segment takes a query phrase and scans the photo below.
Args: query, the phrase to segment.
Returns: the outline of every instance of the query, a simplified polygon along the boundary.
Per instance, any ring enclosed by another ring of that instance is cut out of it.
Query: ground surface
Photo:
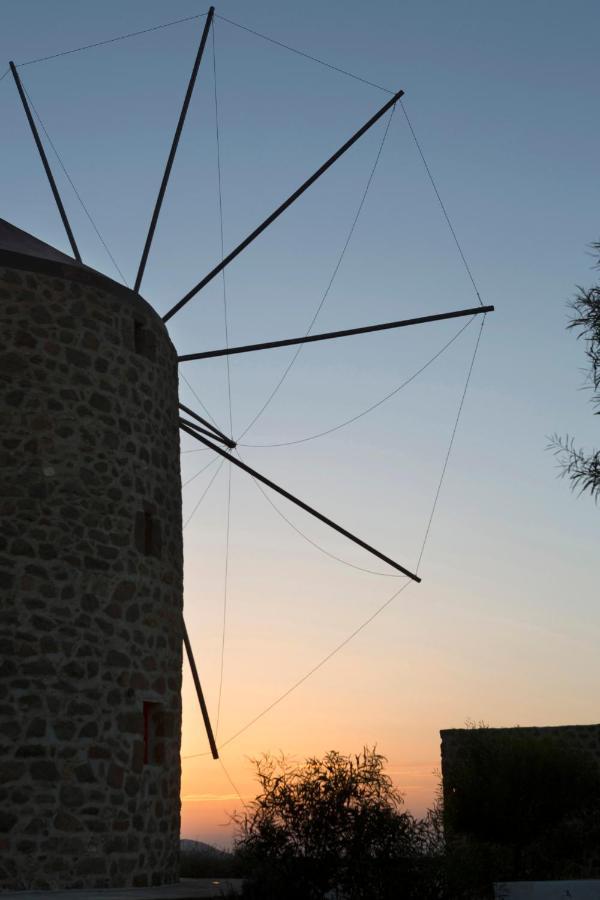
[[[202,900],[228,897],[241,893],[242,879],[206,879],[181,879],[179,883],[160,887],[125,889],[91,889],[56,891],[22,891],[1,893],[2,900],[73,900]]]

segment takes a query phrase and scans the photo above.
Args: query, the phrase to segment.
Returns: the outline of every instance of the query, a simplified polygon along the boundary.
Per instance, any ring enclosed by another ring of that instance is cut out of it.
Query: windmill
[[[180,679],[182,643],[186,651],[212,756],[219,756],[182,610],[181,498],[178,453],[180,431],[416,583],[420,576],[246,463],[236,453],[236,442],[177,397],[177,367],[189,361],[250,353],[485,314],[494,309],[483,305],[429,315],[277,340],[177,355],[164,325],[241,254],[402,99],[398,90],[285,200],[160,318],[140,294],[148,257],[215,13],[209,8],[149,226],[132,291],[84,265],[15,63],[9,67],[74,256],[72,258],[6,222],[0,222],[4,343],[0,361],[7,418],[7,465],[14,481],[9,554],[14,564],[4,583],[10,593],[5,631],[12,642],[5,669],[14,736],[3,757],[11,791],[2,822],[14,846],[13,861],[0,880],[2,887],[98,887],[166,882],[176,877],[179,810]],[[151,385],[156,402],[140,404],[137,385]],[[34,880],[25,873],[42,871]]]

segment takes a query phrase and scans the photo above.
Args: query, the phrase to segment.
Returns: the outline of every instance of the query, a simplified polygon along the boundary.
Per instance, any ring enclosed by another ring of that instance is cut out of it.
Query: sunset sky
[[[355,638],[258,721],[246,726],[319,663],[406,583],[404,578],[274,494],[271,507],[247,475],[216,462],[184,486],[185,614],[225,768],[211,759],[187,665],[184,669],[182,835],[225,845],[232,839],[227,816],[255,793],[250,758],[279,750],[298,759],[377,744],[410,810],[421,815],[433,798],[439,761],[439,730],[479,719],[495,726],[599,722],[598,507],[571,494],[545,447],[552,432],[573,433],[581,446],[598,445],[598,425],[583,384],[584,349],[566,329],[568,298],[595,278],[588,244],[600,238],[597,0],[406,2],[223,0],[216,13],[392,90],[404,89],[406,108],[484,302],[497,308],[487,319],[421,567],[422,585],[410,584]],[[232,431],[244,460],[410,569],[417,563],[481,323],[478,317],[422,374],[377,409],[325,437],[286,446],[354,417],[401,385],[433,358],[468,321],[451,321],[306,346],[271,404],[242,438],[294,354],[294,347],[235,357],[230,361]],[[478,300],[400,108],[386,117],[226,270],[229,343],[233,345],[305,333],[338,262],[388,125],[389,129],[361,214],[314,330],[324,331],[475,306]],[[130,285],[133,280],[203,23],[196,19],[117,42],[22,67],[21,76],[60,156]],[[229,251],[387,101],[390,95],[217,19],[215,36],[224,244]],[[203,61],[141,292],[162,315],[219,260],[221,255],[212,37]],[[192,0],[106,0],[98,4],[61,0],[3,0],[0,36],[4,72],[10,58],[22,63],[206,11]],[[66,240],[9,75],[0,82],[2,123],[2,217],[68,252]],[[224,346],[223,281],[217,278],[167,325],[181,354]],[[181,364],[181,398],[200,412],[199,398],[223,430],[230,431],[227,363],[219,359]],[[52,157],[85,262],[120,279]],[[182,462],[184,484],[212,460],[184,436]]]

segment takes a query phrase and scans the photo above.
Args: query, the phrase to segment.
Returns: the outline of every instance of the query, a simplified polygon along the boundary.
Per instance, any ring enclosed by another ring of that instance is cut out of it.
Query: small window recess
[[[155,541],[155,534],[156,526],[154,516],[149,511],[144,511],[143,518],[144,516],[144,551],[145,555],[154,555]]]
[[[141,320],[133,319],[133,347],[136,354],[143,356],[150,360],[154,360],[155,356],[154,347],[155,349],[154,336],[150,329],[147,328]]]
[[[134,320],[134,349],[136,353],[140,354],[144,354],[144,328],[143,323],[138,320]]]
[[[163,719],[162,704],[157,702],[147,701],[143,701],[143,742],[144,752],[143,759],[144,765],[160,765],[164,759],[163,733],[162,723]]]
[[[152,556],[156,558],[160,558],[162,549],[161,532],[161,521],[153,511],[149,504],[144,510],[136,513],[135,522],[135,533],[134,537],[136,549],[145,556]]]

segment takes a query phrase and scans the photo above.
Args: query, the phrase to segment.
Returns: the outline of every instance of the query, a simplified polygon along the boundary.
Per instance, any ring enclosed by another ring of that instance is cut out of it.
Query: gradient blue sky
[[[247,757],[278,748],[301,757],[378,742],[411,808],[420,813],[431,797],[441,728],[459,726],[469,717],[499,725],[598,721],[598,510],[589,500],[572,497],[545,448],[549,433],[572,431],[583,445],[597,442],[597,423],[582,385],[583,349],[564,329],[574,285],[594,279],[587,244],[600,237],[597,2],[476,2],[237,2],[226,0],[216,12],[405,94],[405,103],[485,301],[498,309],[488,320],[421,572],[424,584],[410,587],[344,651],[222,753],[228,770],[244,797],[254,790]],[[202,25],[195,20],[136,38],[21,68],[22,78],[67,168],[130,283],[133,279]],[[226,646],[219,737],[226,739],[287,688],[390,596],[398,582],[346,568],[317,552],[281,521],[247,478],[233,472]],[[416,562],[476,337],[476,321],[423,375],[377,411],[328,437],[291,447],[241,449],[245,459],[409,567]],[[387,99],[383,92],[323,68],[218,20],[215,33],[220,122],[225,249],[233,247]],[[356,231],[318,322],[321,330],[472,306],[474,294],[402,116],[397,109]],[[338,258],[381,141],[385,119],[226,271],[231,343],[293,336],[306,330]],[[460,326],[443,323],[305,348],[277,398],[243,441],[257,444],[298,439],[348,418],[396,387],[439,350]],[[211,46],[203,63],[141,293],[163,314],[220,256]],[[206,10],[190,0],[3,2],[0,35],[1,58],[18,63]],[[186,612],[214,720],[219,690],[227,476],[224,468],[186,529]],[[10,77],[0,83],[2,130],[2,216],[64,250],[68,248]],[[203,757],[184,760],[183,834],[227,842],[224,811],[240,805],[218,764]],[[262,404],[294,351],[289,349],[231,359],[233,432],[237,438]],[[216,280],[168,324],[181,353],[223,345],[222,283]],[[186,364],[184,374],[223,429],[229,425],[224,361]],[[114,276],[115,272],[60,172],[58,178],[86,262]],[[277,506],[314,541],[357,565],[372,565],[366,555],[277,499]],[[202,753],[206,744],[186,675],[183,755]],[[189,517],[216,466],[184,488],[184,520]],[[184,481],[210,460],[208,452],[182,455]],[[184,382],[181,397],[198,406]]]

